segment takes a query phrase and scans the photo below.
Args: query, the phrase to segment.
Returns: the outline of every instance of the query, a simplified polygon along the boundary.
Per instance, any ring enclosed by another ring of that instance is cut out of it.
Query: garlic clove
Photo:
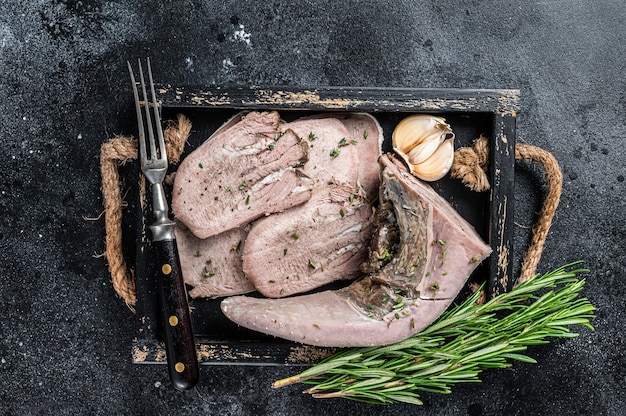
[[[454,160],[454,138],[451,138],[444,141],[428,159],[418,164],[411,164],[410,166],[414,174],[419,178],[426,181],[435,181],[441,179],[450,171]]]
[[[427,136],[441,124],[446,124],[443,118],[425,114],[416,114],[405,118],[399,122],[394,131],[392,138],[393,146],[404,152],[408,152],[416,145],[421,143],[426,135]]]
[[[396,127],[392,135],[392,144],[394,151],[400,155],[409,164],[417,164],[422,163],[432,155],[446,138],[450,136],[455,137],[450,127],[446,122],[444,118],[423,114],[417,114],[404,118]]]
[[[422,142],[411,149],[406,155],[407,159],[410,164],[418,164],[423,162],[429,158],[437,149],[442,143],[445,139],[446,136],[441,134],[437,130],[429,136],[424,138]]]

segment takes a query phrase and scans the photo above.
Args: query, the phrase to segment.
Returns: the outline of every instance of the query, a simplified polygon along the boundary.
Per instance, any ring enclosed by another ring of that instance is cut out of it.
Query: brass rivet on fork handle
[[[139,61],[139,76],[145,114],[142,116],[142,107],[132,66],[128,63],[137,114],[139,143],[139,157],[142,172],[151,186],[152,196],[152,208],[155,220],[150,226],[156,263],[162,265],[157,272],[158,291],[161,308],[161,320],[164,332],[169,376],[176,389],[183,390],[190,389],[197,384],[199,377],[199,370],[187,299],[174,232],[175,223],[169,218],[167,202],[162,184],[167,170],[168,164],[160,117],[149,58],[147,64],[147,72],[151,97],[149,101],[141,61]],[[148,138],[147,143],[144,122],[147,128]],[[167,325],[175,320],[177,325]],[[151,116],[150,107],[153,111]]]

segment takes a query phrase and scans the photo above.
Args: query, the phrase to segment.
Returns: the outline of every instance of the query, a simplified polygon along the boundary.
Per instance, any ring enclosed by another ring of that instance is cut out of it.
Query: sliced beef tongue
[[[358,195],[354,195],[355,190],[348,186],[326,185],[314,189],[311,199],[306,203],[279,214],[275,214],[260,220],[254,224],[244,244],[243,257],[243,270],[260,293],[268,297],[282,297],[311,290],[333,281],[361,277],[360,264],[367,259],[367,249],[373,229],[371,221],[371,205]]]
[[[188,294],[193,298],[205,297],[209,298],[245,294],[255,290],[254,286],[243,273],[241,256],[241,252],[249,227],[235,228],[205,239],[198,238],[187,228],[179,222],[175,230],[181,266],[185,283],[193,287]]]
[[[377,162],[381,152],[382,145],[384,138],[382,128],[374,116],[366,113],[347,113],[343,114],[334,114],[333,117],[341,121],[348,131],[350,138],[349,142],[356,147],[359,158],[359,162],[357,166],[358,180],[369,201],[375,201],[378,196],[380,181],[380,166]],[[376,155],[375,159],[372,155]]]
[[[278,112],[251,112],[230,121],[184,159],[176,173],[172,202],[173,212],[197,237],[206,238],[247,223],[259,217],[284,210],[307,201],[310,197],[310,187],[295,168],[307,160],[307,142],[290,130],[279,131],[280,118]]]
[[[323,186],[329,183],[344,185],[353,185],[356,193],[358,178],[357,167],[359,163],[359,156],[356,146],[350,147],[350,133],[340,121],[334,118],[321,118],[317,119],[305,118],[288,123],[284,123],[279,127],[282,132],[292,131],[305,140],[308,146],[308,160],[303,167],[303,173],[311,178],[315,187]]]
[[[380,170],[377,160],[380,156],[380,147],[377,138],[381,133],[375,119],[361,115],[350,118],[319,117],[299,119],[281,126],[281,131],[292,131],[308,141],[308,160],[301,170],[314,184],[313,195],[309,201],[292,209],[260,219],[253,226],[244,246],[243,259],[244,272],[262,294],[268,297],[283,297],[312,290],[336,280],[354,279],[363,276],[359,265],[367,259],[367,252],[372,230],[372,208],[370,200],[362,195],[378,187]],[[363,135],[364,128],[369,130],[369,135]],[[371,135],[369,145],[364,139]],[[359,131],[359,138],[354,133],[355,129]]]
[[[398,249],[391,260],[377,272],[343,289],[281,299],[258,299],[245,296],[235,296],[222,301],[221,306],[225,315],[242,326],[294,341],[320,346],[351,347],[389,344],[409,337],[429,325],[447,309],[477,265],[488,256],[491,250],[469,224],[441,197],[427,185],[417,179],[393,156],[386,155],[380,158],[383,169],[380,198],[382,203],[390,202],[398,225],[399,238]]]
[[[303,137],[308,138],[310,148],[320,147],[324,149],[318,153],[325,158],[334,150],[338,151],[335,164],[348,165],[347,158],[357,158],[349,173],[351,178],[356,177],[357,184],[364,192],[369,201],[375,201],[378,196],[378,191],[380,183],[380,166],[377,161],[381,153],[382,144],[384,139],[382,128],[376,118],[366,113],[339,113],[331,115],[321,114],[299,119],[294,122],[285,124],[282,128],[290,128]],[[320,168],[311,159],[305,166],[313,170]],[[330,169],[327,162],[321,165]],[[322,138],[322,143],[316,140]],[[339,126],[339,122],[344,126]]]

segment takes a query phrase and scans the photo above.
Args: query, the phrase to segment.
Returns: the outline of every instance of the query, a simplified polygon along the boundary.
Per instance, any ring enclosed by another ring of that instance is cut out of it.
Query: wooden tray
[[[489,294],[493,295],[508,290],[511,284],[515,126],[519,95],[517,90],[481,90],[358,88],[330,87],[304,89],[290,88],[228,87],[192,88],[161,85],[157,88],[164,119],[175,119],[180,112],[192,121],[192,132],[182,158],[198,146],[231,116],[242,110],[278,110],[283,118],[288,121],[305,115],[338,112],[367,112],[375,116],[383,127],[385,138],[384,151],[391,151],[391,134],[396,124],[409,114],[419,112],[443,115],[456,133],[455,148],[470,145],[482,132],[491,138],[490,178],[492,191],[484,193],[472,193],[458,181],[446,178],[432,185],[441,194],[472,224],[493,249],[491,257],[479,267],[471,278],[475,281],[488,279]],[[307,346],[271,337],[238,327],[223,316],[219,308],[220,300],[190,299],[196,347],[200,364],[271,365],[312,365],[337,349]],[[132,358],[134,363],[165,363],[166,359],[159,326],[158,303],[148,236],[143,213],[149,209],[142,177],[137,165],[126,167],[124,174],[131,186],[127,199],[129,203],[124,216],[124,245],[129,264],[135,264],[137,333],[133,341]]]

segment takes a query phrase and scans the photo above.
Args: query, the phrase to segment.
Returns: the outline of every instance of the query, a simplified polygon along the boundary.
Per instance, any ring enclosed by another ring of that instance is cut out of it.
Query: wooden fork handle
[[[183,281],[176,240],[152,241],[155,248],[158,288],[161,305],[161,315],[164,332],[169,376],[175,388],[182,390],[190,389],[197,384],[199,377],[199,370],[185,286]]]

